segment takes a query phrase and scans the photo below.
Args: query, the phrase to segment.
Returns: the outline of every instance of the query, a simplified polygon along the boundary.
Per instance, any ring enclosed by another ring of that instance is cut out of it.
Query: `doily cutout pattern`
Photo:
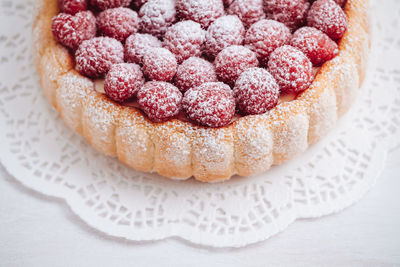
[[[183,182],[171,181],[156,175],[141,173],[131,170],[116,160],[102,156],[66,127],[44,97],[32,62],[31,49],[31,28],[34,0],[0,0],[0,160],[10,174],[26,186],[44,194],[64,199],[75,213],[91,226],[107,234],[136,241],[157,240],[173,236],[182,238],[196,244],[215,247],[240,247],[266,239],[286,228],[290,223],[300,218],[314,218],[340,211],[359,200],[374,184],[384,166],[387,151],[399,147],[400,101],[400,39],[397,33],[400,15],[400,2],[395,0],[381,2],[373,1],[374,31],[373,50],[369,73],[357,102],[349,113],[339,121],[338,126],[322,141],[297,158],[262,175],[248,178],[235,177],[230,181],[219,184],[205,184],[191,180]]]

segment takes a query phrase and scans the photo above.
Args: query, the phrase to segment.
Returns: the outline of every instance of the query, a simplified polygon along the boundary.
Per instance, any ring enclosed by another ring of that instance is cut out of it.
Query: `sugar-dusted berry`
[[[238,17],[234,15],[230,15],[226,16],[223,16],[214,21],[209,27],[206,34],[206,40],[204,46],[204,51],[207,56],[214,59],[216,55],[225,48],[231,45],[240,45],[242,44],[245,32],[244,26]]]
[[[189,118],[200,125],[211,127],[219,127],[224,126],[230,123],[235,113],[235,100],[232,91],[228,85],[220,82],[211,82],[209,83],[205,83],[189,90],[185,94],[182,103],[184,111]]]
[[[202,47],[205,40],[205,31],[201,28],[199,24],[193,21],[188,20],[188,21],[179,22],[170,27],[166,33],[164,39],[164,46],[177,56],[178,63],[182,63],[182,62],[190,57],[195,56],[200,56],[202,53]]]
[[[65,13],[67,13],[73,15],[74,15],[79,12],[88,10],[87,9],[87,0],[60,0],[59,2],[60,6],[60,10]]]
[[[174,76],[177,70],[177,62],[174,54],[171,53],[168,49],[162,48],[149,48],[145,53],[143,59],[143,71],[146,76],[149,80],[164,81],[170,81]]]
[[[178,14],[182,20],[192,20],[196,22],[201,24],[201,26],[205,29],[214,21],[219,17],[223,15],[224,11],[224,6],[222,0],[176,0],[176,6]]]
[[[183,92],[207,82],[216,82],[217,78],[214,65],[206,60],[198,57],[191,57],[183,62],[178,68],[174,81],[175,85]]]
[[[166,82],[156,81],[151,81],[146,83],[139,91],[137,95],[137,99],[141,109],[146,113],[150,120],[154,122],[161,122],[166,121],[178,115],[181,109],[182,105],[182,94],[179,89],[170,83]]]
[[[263,10],[263,0],[235,0],[229,7],[227,10],[228,13],[237,15],[242,21],[245,27],[249,27],[253,24],[260,20],[265,18],[265,14]]]
[[[91,6],[98,10],[104,10],[112,8],[123,7],[128,7],[130,4],[132,0],[90,0],[90,2]]]
[[[114,64],[110,69],[105,78],[104,87],[105,92],[108,97],[115,101],[119,102],[123,102],[135,96],[139,90],[145,83],[145,79],[141,70],[140,66],[136,64],[124,63]]]
[[[312,5],[309,11],[307,18],[307,22],[308,26],[314,27],[320,30],[328,35],[331,39],[336,40],[340,39],[346,31],[348,27],[348,21],[346,16],[344,12],[340,6],[336,2],[332,0],[316,0]]]
[[[260,68],[250,68],[242,73],[237,80],[233,90],[238,108],[243,114],[248,115],[262,114],[276,106],[279,98],[279,87],[275,80],[267,70]]]
[[[295,47],[302,51],[311,61],[314,65],[318,66],[331,59],[335,57],[339,53],[338,45],[325,34],[319,30],[315,28],[311,27],[304,27],[297,30],[293,35],[290,44]]]
[[[268,70],[276,80],[280,88],[281,92],[288,93],[297,93],[302,91],[308,88],[312,82],[314,77],[313,74],[313,70],[311,61],[298,49],[289,45],[285,45],[276,49],[271,55],[268,64]]]
[[[305,24],[308,10],[309,10],[310,4],[308,0],[264,0],[264,7],[266,14],[267,18],[281,22],[292,30],[293,30]]]
[[[257,57],[262,65],[266,65],[266,64],[271,53],[277,48],[288,43],[290,41],[291,35],[290,29],[283,24],[277,21],[264,19],[252,25],[247,32],[245,38],[245,45],[257,54]]]
[[[121,43],[115,39],[108,37],[96,37],[89,40],[83,41],[75,53],[76,67],[80,73],[89,77],[96,78],[101,77],[107,73],[113,64],[123,63],[124,53],[123,47]]]
[[[97,18],[97,27],[99,31],[102,35],[111,37],[116,39],[122,42],[124,42],[127,37],[137,32],[139,27],[139,19],[137,13],[131,9],[127,8],[120,7],[120,8],[107,9],[99,14]]]
[[[51,25],[52,32],[58,42],[71,49],[75,49],[85,40],[91,39],[96,36],[96,19],[91,11],[84,11],[72,15],[64,13],[60,13],[52,19],[52,27]]]
[[[214,63],[216,67],[216,71],[218,76],[220,80],[226,83],[231,86],[233,86],[236,80],[243,71],[249,68],[253,67],[257,67],[259,63],[257,57],[255,53],[249,49],[243,46],[235,46],[235,45],[226,48],[219,53],[216,58]]]
[[[162,45],[161,41],[157,38],[149,34],[145,34],[138,33],[134,34],[133,34],[126,39],[125,44],[125,59],[127,62],[141,64],[142,62],[143,57],[145,53],[149,48],[159,47],[163,46]]]
[[[158,37],[162,37],[166,32],[169,27],[176,21],[176,13],[175,4],[174,0],[150,0],[140,8],[139,14],[141,21],[141,28],[142,32],[151,34]]]

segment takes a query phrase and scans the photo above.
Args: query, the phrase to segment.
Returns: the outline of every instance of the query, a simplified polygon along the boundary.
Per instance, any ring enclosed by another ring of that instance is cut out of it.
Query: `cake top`
[[[285,94],[297,94],[307,89],[313,81],[315,73],[313,69],[334,58],[339,53],[337,43],[347,30],[347,19],[342,7],[345,1],[337,0],[170,0],[60,0],[60,14],[53,18],[52,31],[56,40],[70,50],[75,59],[76,69],[83,75],[93,79],[104,78],[104,93],[112,100],[122,104],[134,102],[153,122],[161,122],[172,119],[183,113],[191,122],[208,127],[222,127],[232,122],[234,116],[242,116],[262,114],[274,108]]]

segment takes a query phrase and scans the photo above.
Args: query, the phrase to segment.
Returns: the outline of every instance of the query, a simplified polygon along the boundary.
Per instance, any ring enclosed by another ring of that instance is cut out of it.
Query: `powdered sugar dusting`
[[[239,175],[246,176],[263,172],[270,168],[273,162],[273,157],[272,153],[273,149],[273,135],[272,128],[264,123],[264,119],[254,116],[248,116],[246,119],[238,120],[234,125],[236,135],[235,146],[235,162],[236,170]]]
[[[75,14],[79,12],[87,10],[87,0],[59,0],[59,5],[62,12],[74,15]]]
[[[309,10],[310,4],[308,0],[264,0],[264,5],[265,11],[267,15],[267,18],[271,19],[276,20],[283,23],[292,30],[296,29],[296,28],[305,24],[308,10]]]
[[[224,11],[224,8],[222,0],[176,0],[176,6],[179,16],[184,19],[188,20],[192,20],[199,23],[205,29],[215,20],[219,17],[223,15]]]
[[[245,26],[245,27],[249,27],[256,22],[265,18],[265,14],[263,10],[263,0],[235,0],[229,7],[227,10],[228,13],[231,14],[237,15],[242,21]]]
[[[61,13],[56,16],[52,19],[52,31],[58,42],[62,43],[65,46],[72,49],[76,49],[84,40],[90,39],[96,36],[96,19],[91,11],[84,11],[78,13],[73,16],[69,14]]]
[[[141,64],[142,63],[142,59],[144,55],[149,48],[157,47],[161,47],[162,45],[161,41],[152,35],[148,34],[137,33],[130,36],[126,39],[125,44],[125,48],[124,53],[126,62]]]
[[[175,22],[176,18],[175,0],[150,0],[140,8],[139,15],[141,19],[141,29],[144,33],[148,33],[154,35],[158,37],[162,37],[166,32],[168,28]]]
[[[110,69],[106,76],[104,84],[104,88],[106,95],[115,101],[119,102],[123,102],[135,96],[139,90],[143,85],[145,81],[143,74],[139,65],[135,64],[127,63],[122,63],[118,64],[114,64]]]
[[[202,125],[212,127],[218,127],[223,126],[229,123],[233,117],[235,112],[235,103],[232,91],[227,85],[220,82],[213,82],[209,83],[205,83],[186,92],[183,101],[183,108],[188,117],[194,121]]]
[[[275,50],[271,55],[270,59],[268,63],[268,69],[275,79],[280,87],[281,91],[289,93],[302,91],[308,88],[312,82],[314,77],[313,74],[313,70],[311,62],[301,51],[289,45],[285,45]]]
[[[169,83],[165,82],[160,82],[152,81],[146,83],[139,91],[137,95],[138,102],[141,108],[148,116],[152,121],[156,122],[160,122],[165,121],[174,117],[179,113],[181,108],[182,94],[175,86]]]
[[[147,78],[151,80],[164,81],[170,81],[174,76],[177,70],[177,61],[175,55],[171,53],[168,49],[162,48],[151,48],[146,51],[143,58],[143,71]]]
[[[116,155],[115,140],[116,116],[118,111],[118,107],[104,95],[101,95],[96,92],[92,92],[85,97],[83,101],[82,126],[84,135],[96,149],[107,155],[114,156]]]
[[[304,108],[299,101],[292,101],[291,103],[287,102],[280,105],[270,113],[273,130],[273,144],[274,142],[273,150],[274,164],[279,164],[301,153],[307,149],[308,144],[308,140],[309,118]]]
[[[200,56],[202,53],[202,47],[205,40],[205,31],[201,29],[201,25],[191,20],[179,22],[170,27],[165,35],[163,45],[175,54],[179,64],[180,63],[192,56]]]
[[[231,45],[241,45],[243,41],[245,31],[244,27],[242,23],[238,17],[233,15],[229,15],[227,16],[223,16],[214,21],[209,27],[206,34],[206,40],[204,50],[205,54],[210,57],[213,58],[221,51],[225,48]]]
[[[192,135],[192,142],[193,160],[192,164],[193,168],[193,172],[197,179],[206,182],[220,182],[227,179],[234,171],[234,136],[231,128],[221,128],[217,129],[209,128],[196,128],[196,130]]]
[[[122,42],[129,36],[137,32],[139,28],[139,20],[138,16],[136,12],[128,8],[121,8],[108,9],[100,13],[97,17],[97,25],[98,29],[102,35],[108,36],[116,39]]]
[[[258,58],[262,65],[266,65],[267,62],[271,53],[277,48],[288,43],[291,37],[291,33],[289,29],[283,24],[279,22],[272,20],[261,20],[251,26],[247,32],[245,38],[245,42],[246,46],[256,53]]]
[[[198,57],[191,57],[183,62],[178,68],[174,81],[175,85],[182,91],[184,92],[194,87],[200,86],[202,84],[208,82],[216,82],[217,78],[214,65],[206,60]]]
[[[124,54],[124,50],[122,44],[116,40],[108,37],[97,37],[92,39],[84,41],[79,47],[75,55],[76,63],[76,67],[78,71],[84,75],[95,78],[100,77],[107,73],[111,66],[114,64],[123,62]]]
[[[334,40],[338,40],[343,36],[347,29],[348,25],[347,17],[341,7],[332,0],[316,0],[311,7],[307,19],[307,24],[320,30],[327,34],[331,38]]]
[[[216,67],[217,74],[221,81],[233,86],[236,80],[243,71],[249,68],[254,67],[258,67],[259,63],[257,59],[256,54],[246,47],[242,46],[233,45],[226,48],[219,53],[216,58],[214,63]]]
[[[60,115],[64,120],[69,127],[78,133],[82,133],[82,122],[81,118],[82,114],[82,104],[83,100],[89,93],[94,91],[94,87],[93,82],[89,79],[82,76],[78,76],[75,71],[71,71],[61,76],[58,81],[58,89],[56,93],[57,105]]]
[[[290,44],[295,47],[302,51],[311,61],[314,65],[319,66],[323,63],[333,58],[338,54],[339,50],[337,44],[332,40],[325,34],[317,29],[312,27],[304,27],[299,29],[294,33],[292,38]]]
[[[276,106],[279,96],[279,87],[275,80],[269,72],[261,68],[250,68],[241,74],[236,82],[234,89],[234,93],[239,110],[245,114],[262,114]]]

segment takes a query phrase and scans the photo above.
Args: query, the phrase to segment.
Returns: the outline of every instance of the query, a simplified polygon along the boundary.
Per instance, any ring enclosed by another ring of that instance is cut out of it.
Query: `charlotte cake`
[[[347,0],[343,9],[347,17],[348,25],[347,30],[338,42],[338,53],[333,59],[326,62],[319,68],[310,86],[287,100],[282,95],[275,106],[261,114],[242,116],[237,115],[222,127],[212,127],[202,126],[185,117],[180,115],[166,121],[157,123],[152,121],[135,105],[119,104],[95,88],[102,87],[102,80],[93,79],[80,74],[76,69],[73,53],[57,41],[52,33],[52,18],[60,13],[58,0],[37,0],[37,7],[33,25],[34,61],[39,74],[44,94],[68,126],[86,139],[88,143],[105,155],[116,157],[122,162],[137,170],[145,172],[156,172],[163,176],[175,179],[186,179],[192,177],[200,181],[215,182],[226,180],[234,175],[249,176],[267,171],[273,165],[280,164],[305,151],[308,146],[319,141],[335,124],[339,117],[345,113],[354,101],[365,76],[370,35],[367,0]],[[190,8],[186,10],[205,30],[216,18],[197,18]],[[267,18],[275,18],[276,13],[268,9],[266,13],[248,13],[258,16],[255,21]],[[247,29],[254,22],[253,18],[236,13]],[[169,27],[161,28],[152,29],[152,34],[157,37],[163,36]],[[218,56],[215,46],[209,44],[206,53],[209,57]],[[237,0],[224,10],[231,13],[237,10],[240,0]],[[297,21],[282,19],[292,32]],[[184,5],[194,1],[177,1],[176,5]],[[151,22],[147,21],[142,16],[142,24],[151,26]],[[184,61],[177,56],[179,64]],[[142,4],[134,1],[133,5]],[[165,19],[165,23],[173,23]]]

